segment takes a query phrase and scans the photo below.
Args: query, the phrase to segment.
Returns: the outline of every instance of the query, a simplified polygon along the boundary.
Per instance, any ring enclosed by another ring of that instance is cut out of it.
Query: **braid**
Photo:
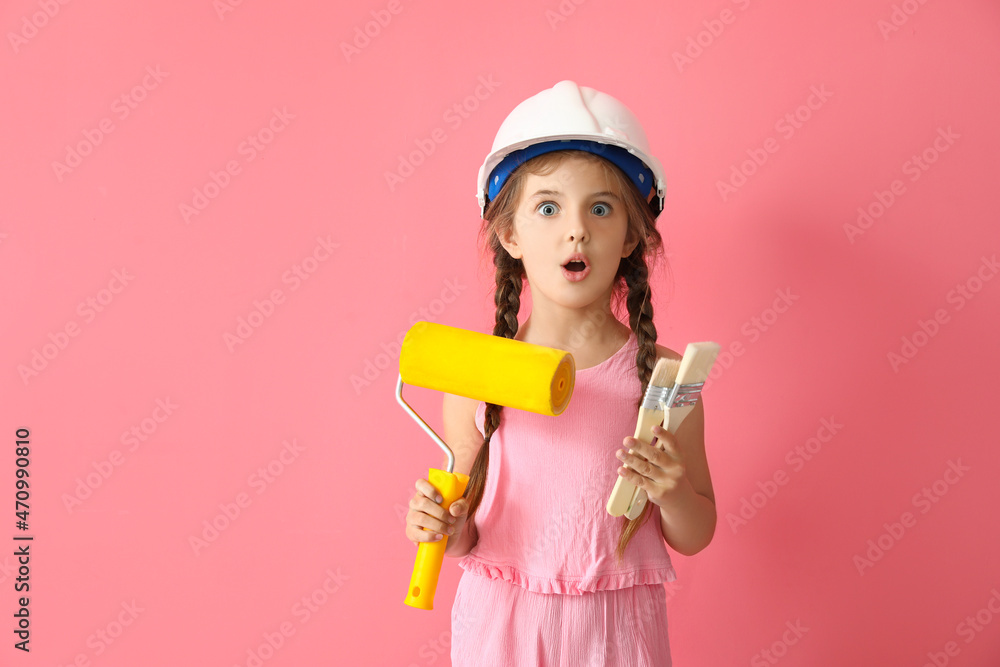
[[[647,298],[649,293],[648,270],[643,254],[643,249],[641,243],[627,259],[623,261],[623,276],[628,289],[626,301],[630,326],[637,336],[638,348],[636,356],[636,367],[641,386],[641,391],[636,404],[636,412],[640,409],[644,395],[650,381],[657,357],[656,343],[657,335],[653,319],[652,301]],[[649,517],[652,503],[647,502],[640,516],[633,520],[625,519],[616,552],[619,563],[623,560],[625,548],[635,533]]]
[[[638,246],[628,258],[624,277],[628,290],[626,301],[629,317],[630,328],[636,333],[638,344],[636,364],[642,392],[636,402],[636,411],[641,407],[642,399],[652,375],[657,358],[656,346],[657,334],[653,318],[653,309],[649,296],[648,269],[642,254],[642,247]]]
[[[514,258],[501,247],[496,252],[494,256],[496,287],[495,297],[496,311],[493,335],[513,339],[519,328],[517,316],[520,308],[520,296],[523,285],[522,281],[523,267],[521,260]],[[484,420],[484,440],[471,469],[465,496],[469,501],[469,508],[466,521],[471,522],[480,504],[485,486],[489,463],[489,444],[492,436],[500,424],[503,406],[487,402]]]

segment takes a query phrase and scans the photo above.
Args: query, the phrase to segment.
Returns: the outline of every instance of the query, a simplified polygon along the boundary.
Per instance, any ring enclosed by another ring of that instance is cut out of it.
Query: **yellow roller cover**
[[[568,405],[573,391],[575,376],[575,362],[571,353],[567,351],[419,320],[409,329],[402,344],[400,356],[400,375],[404,383],[504,406],[551,416],[559,415]]]

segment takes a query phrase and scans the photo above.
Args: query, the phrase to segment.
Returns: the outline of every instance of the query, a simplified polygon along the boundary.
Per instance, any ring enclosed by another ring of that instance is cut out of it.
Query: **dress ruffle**
[[[587,578],[575,577],[565,577],[555,578],[546,576],[542,577],[528,574],[509,564],[486,562],[477,557],[468,555],[460,558],[459,565],[464,571],[494,579],[500,579],[537,593],[578,595],[603,590],[616,590],[639,585],[660,584],[676,580],[676,574],[672,566],[610,573]]]

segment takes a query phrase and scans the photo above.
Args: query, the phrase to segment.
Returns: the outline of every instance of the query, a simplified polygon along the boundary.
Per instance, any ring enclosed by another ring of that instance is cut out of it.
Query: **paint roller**
[[[453,472],[455,460],[452,450],[402,398],[403,383],[549,416],[559,416],[570,403],[575,379],[575,362],[572,354],[566,351],[419,320],[408,331],[401,346],[396,398],[399,403],[447,455],[447,470],[429,469],[428,481],[437,489],[443,499],[441,505],[445,510],[464,494],[469,480],[467,475]],[[440,541],[419,543],[405,605],[431,611],[448,537],[444,534]]]

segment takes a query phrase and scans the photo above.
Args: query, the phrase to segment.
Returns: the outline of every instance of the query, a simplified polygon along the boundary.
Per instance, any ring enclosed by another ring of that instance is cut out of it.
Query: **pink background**
[[[492,328],[492,266],[477,253],[476,173],[503,118],[519,101],[566,78],[617,96],[641,118],[667,174],[666,209],[660,220],[671,268],[653,276],[658,342],[681,352],[689,341],[714,340],[730,351],[705,393],[708,449],[721,519],[713,544],[694,558],[675,557],[680,580],[668,586],[671,640],[676,666],[767,664],[766,649],[784,665],[997,665],[1000,654],[1000,592],[996,415],[1000,281],[990,263],[1000,248],[997,230],[999,7],[990,0],[814,3],[782,1],[428,3],[70,2],[15,0],[0,7],[2,104],[0,492],[0,665],[97,665],[402,665],[449,664],[450,609],[461,570],[447,559],[432,613],[403,605],[415,553],[402,521],[416,479],[441,464],[440,452],[394,401],[398,341],[416,318],[487,332]],[[13,649],[15,535],[31,534],[30,654]],[[31,429],[29,531],[14,528],[15,430]],[[440,395],[416,388],[408,395],[433,426],[440,426]],[[742,170],[746,181],[724,195],[718,185]],[[859,206],[874,214],[861,227]],[[926,152],[926,171],[911,161]]]

